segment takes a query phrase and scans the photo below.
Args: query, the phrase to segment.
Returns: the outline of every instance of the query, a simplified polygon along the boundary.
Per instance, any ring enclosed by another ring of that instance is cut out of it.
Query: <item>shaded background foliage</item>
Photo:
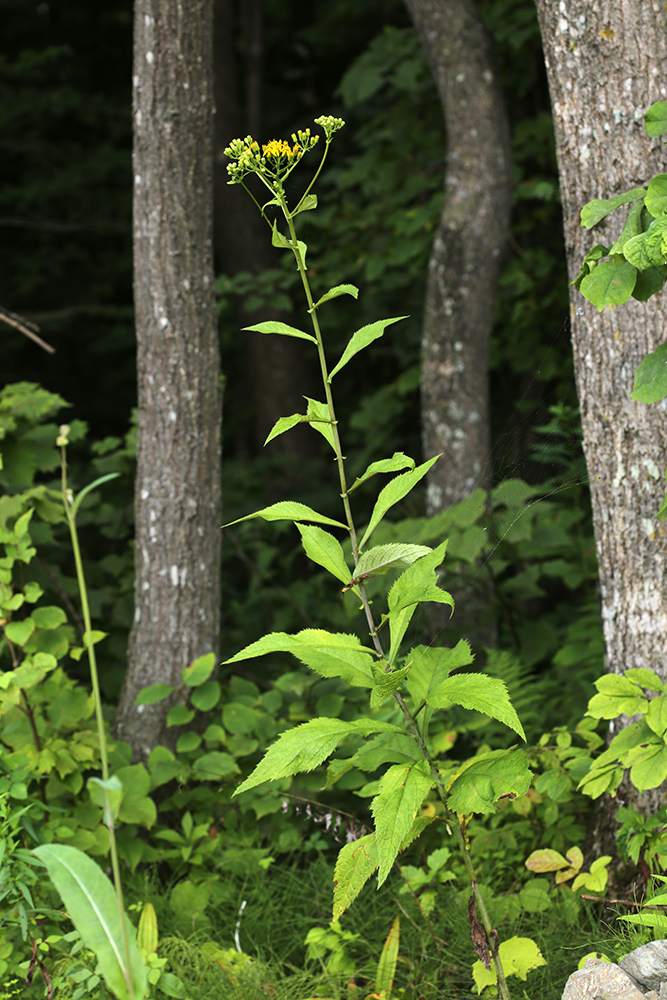
[[[37,321],[58,352],[49,358],[7,328],[1,346],[5,382],[34,379],[73,404],[72,414],[85,419],[103,471],[121,463],[125,476],[112,487],[116,517],[103,525],[92,516],[87,541],[99,624],[115,636],[105,672],[105,694],[116,697],[124,664],[124,633],[131,620],[129,539],[131,530],[131,447],[125,442],[135,391],[131,272],[131,9],[127,1],[104,4],[2,2],[7,41],[0,65],[0,125],[4,181],[0,193],[1,304]],[[285,4],[267,0],[264,13],[261,110],[263,139],[288,133],[326,111],[348,121],[321,182],[320,210],[305,219],[311,277],[324,288],[347,279],[361,287],[359,303],[340,299],[326,333],[333,354],[353,329],[381,315],[411,314],[376,346],[370,362],[350,365],[340,405],[354,473],[373,457],[396,449],[419,455],[419,347],[426,262],[441,206],[445,137],[434,84],[405,7],[399,2]],[[568,334],[567,294],[552,125],[537,21],[531,0],[485,0],[480,6],[495,48],[512,126],[514,197],[512,235],[501,278],[491,356],[492,424],[494,483],[520,475],[552,497],[560,537],[544,537],[542,547],[531,536],[496,559],[496,582],[510,587],[499,608],[499,643],[521,654],[528,669],[549,667],[566,631],[577,626],[583,605],[594,629],[594,566]],[[257,449],[244,336],[238,332],[247,313],[266,308],[292,309],[296,275],[276,250],[275,263],[258,281],[245,273],[218,276],[221,345],[226,388],[223,432],[225,521],[283,495],[284,476],[303,463],[298,453]],[[294,629],[316,621],[322,603],[336,604],[322,579],[307,569],[300,547],[281,548],[284,529],[251,523],[225,535],[223,647],[230,652],[268,628]],[[328,510],[329,469],[314,443],[309,474],[298,479],[298,498]],[[510,594],[521,614],[546,612],[530,641],[511,618]],[[237,15],[240,100],[245,102],[247,43]],[[546,586],[539,560],[560,553],[561,565],[553,558]],[[401,516],[424,514],[413,500]],[[68,574],[67,555],[54,556]],[[469,566],[470,587],[480,570]]]

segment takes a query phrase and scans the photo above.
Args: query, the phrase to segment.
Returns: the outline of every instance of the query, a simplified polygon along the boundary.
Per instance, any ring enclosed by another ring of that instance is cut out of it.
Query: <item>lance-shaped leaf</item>
[[[69,915],[85,946],[94,952],[105,980],[111,991],[121,1000],[129,1000],[128,980],[133,984],[135,1000],[143,1000],[147,992],[146,968],[138,948],[135,931],[125,914],[120,915],[116,894],[110,881],[98,865],[84,853],[71,846],[55,844],[43,844],[31,852],[44,863]],[[128,945],[129,968],[126,960],[121,919],[125,923]]]
[[[291,501],[282,501],[256,512],[250,514],[224,525],[225,528],[258,517],[268,521],[287,520],[295,523],[302,522],[314,522],[344,528],[344,524],[320,514],[304,504]]]
[[[474,659],[469,643],[462,639],[453,648],[418,645],[407,654],[406,661],[411,663],[411,669],[407,685],[408,690],[413,700],[415,710],[424,702],[430,702],[430,695],[449,675],[452,670],[471,664]]]
[[[263,758],[250,775],[235,791],[236,795],[269,780],[274,780],[313,770],[327,759],[343,739],[350,735],[366,736],[378,732],[401,732],[398,727],[384,722],[368,719],[360,719],[350,722],[329,718],[316,718],[284,733],[271,745]]]
[[[249,645],[225,662],[231,663],[277,651],[289,652],[320,675],[328,677],[340,677],[353,686],[372,688],[373,684],[371,665],[374,653],[362,645],[358,637],[354,635],[336,634],[317,629],[306,629],[295,635],[283,633],[272,633]]]
[[[389,614],[383,617],[383,621],[389,620],[391,641],[389,656],[389,662],[393,664],[403,637],[418,603],[423,602],[445,603],[453,607],[454,603],[450,594],[437,587],[435,570],[444,559],[447,546],[446,540],[433,551],[408,567],[394,583],[388,595]]]
[[[495,811],[497,801],[502,797],[516,798],[524,795],[530,786],[532,775],[528,767],[525,753],[521,750],[497,750],[475,759],[466,764],[450,786],[447,804],[450,809],[459,814],[468,815],[472,813],[488,814]]]
[[[245,331],[258,332],[262,334],[277,334],[311,341],[317,345],[317,339],[312,335],[297,329],[279,321],[265,321],[254,325],[242,328]]]
[[[327,405],[316,400],[305,397],[308,403],[307,418],[313,429],[322,435],[335,452],[336,449],[333,432],[333,427],[328,407]]]
[[[647,193],[647,187],[639,187],[609,199],[595,199],[586,204],[581,210],[581,226],[590,229],[608,215],[623,205],[628,204],[644,197]]]
[[[648,354],[639,365],[635,373],[634,385],[631,397],[636,400],[648,404],[661,401],[667,396],[667,343],[658,346],[655,351]]]
[[[289,416],[279,418],[269,433],[264,443],[264,446],[276,437],[284,433],[300,423],[308,422],[309,417],[305,414],[294,414]]]
[[[399,930],[399,916],[397,915],[384,945],[378,965],[375,982],[376,995],[383,997],[390,997],[393,989],[394,979],[398,956],[400,931]]]
[[[301,535],[303,547],[308,557],[314,562],[321,566],[346,585],[350,582],[351,572],[346,563],[342,547],[336,538],[322,529],[311,525],[298,524],[297,527]]]
[[[428,703],[431,708],[443,709],[455,704],[467,709],[477,711],[501,722],[519,735],[525,740],[525,735],[522,725],[510,700],[506,686],[502,680],[483,674],[457,674],[444,680],[428,694]]]
[[[337,921],[345,910],[350,906],[379,864],[379,860],[375,832],[345,845],[339,853],[334,872],[334,887],[333,920]],[[423,831],[432,822],[432,817],[420,817],[415,820],[409,833],[401,845],[400,850],[406,849]]]
[[[352,335],[339,361],[329,375],[329,381],[360,351],[382,336],[388,326],[408,317],[404,315],[388,319],[376,321],[361,328]]]
[[[415,739],[406,733],[383,733],[366,742],[350,760],[350,764],[363,771],[372,772],[386,764],[400,764],[410,766],[423,759]]]
[[[375,505],[368,525],[359,546],[361,550],[365,543],[390,508],[410,493],[413,488],[421,481],[440,456],[438,455],[412,470],[394,478],[381,490]]]
[[[376,474],[395,472],[406,468],[415,469],[415,461],[401,452],[395,452],[391,458],[377,461],[370,464],[362,475],[356,479],[352,486],[348,490],[348,494],[350,493],[360,485]]]
[[[357,300],[359,293],[359,289],[355,286],[351,284],[341,284],[331,288],[314,304],[313,309],[317,309],[322,304],[328,301],[345,294],[348,294]]]
[[[430,770],[425,760],[412,765],[392,765],[385,773],[380,782],[379,792],[372,801],[371,808],[374,818],[379,863],[378,886],[383,884],[405,839],[411,831],[416,814],[434,783]]]
[[[616,306],[627,302],[633,291],[637,278],[638,271],[631,263],[616,256],[614,259],[603,261],[594,268],[592,272],[584,277],[581,282],[580,291],[600,312],[608,305]]]
[[[374,547],[362,554],[353,574],[354,578],[358,579],[362,576],[368,576],[382,573],[393,567],[408,566],[433,551],[431,547],[421,545],[398,543],[392,543]]]

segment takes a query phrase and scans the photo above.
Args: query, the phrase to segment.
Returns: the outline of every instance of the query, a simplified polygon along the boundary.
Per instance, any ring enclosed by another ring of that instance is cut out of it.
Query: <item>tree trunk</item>
[[[581,409],[584,447],[589,473],[599,571],[607,671],[618,673],[633,667],[651,667],[665,679],[667,672],[667,606],[664,598],[667,582],[667,537],[656,517],[664,492],[663,470],[667,456],[667,425],[662,407],[642,405],[629,398],[635,369],[645,355],[666,339],[667,301],[664,294],[600,313],[572,288],[571,311],[575,372]],[[580,208],[592,198],[607,198],[644,183],[665,166],[662,143],[646,137],[642,116],[649,105],[667,94],[664,78],[667,50],[664,4],[659,0],[603,0],[593,5],[587,0],[537,0],[555,126],[569,275],[575,278],[585,253],[596,243],[610,244],[619,233],[624,212],[617,213],[591,233],[580,227]],[[615,854],[613,815],[616,803],[608,798],[597,812],[595,851]],[[647,809],[656,803],[656,792],[640,797],[627,786],[620,788],[623,799],[632,796],[638,809]]]
[[[136,536],[135,619],[129,648],[129,667],[117,714],[116,735],[131,744],[136,758],[144,760],[156,744],[174,742],[174,729],[166,729],[167,702],[135,708],[135,696],[143,686],[159,682],[178,685],[182,669],[198,656],[219,649],[221,516],[220,487],[221,382],[214,291],[212,232],[213,191],[212,186],[213,97],[212,88],[212,0],[135,0],[134,49],[134,239],[139,421],[136,496]]]
[[[422,385],[422,430],[425,459],[443,453],[428,477],[427,510],[432,515],[469,494],[477,486],[487,486],[491,475],[489,414],[488,351],[502,251],[508,234],[511,202],[509,132],[505,110],[488,38],[474,0],[404,0],[420,36],[438,88],[447,130],[447,152],[444,205],[429,264],[423,333]]]

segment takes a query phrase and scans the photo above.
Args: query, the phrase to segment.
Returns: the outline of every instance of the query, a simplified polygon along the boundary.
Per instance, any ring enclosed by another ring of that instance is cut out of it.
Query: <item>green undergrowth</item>
[[[363,1000],[369,993],[384,941],[397,914],[400,918],[400,944],[393,996],[405,1000],[473,1000],[478,994],[471,977],[469,928],[466,915],[467,895],[448,884],[439,885],[428,922],[398,872],[393,873],[382,892],[368,889],[334,932],[330,927],[332,867],[321,856],[308,863],[299,857],[263,872],[230,873],[218,880],[205,913],[194,920],[179,913],[156,871],[139,873],[128,879],[127,897],[142,905],[148,898],[156,908],[160,942],[159,953],[183,982],[188,1000],[307,1000],[318,997],[334,1000]],[[574,910],[568,888],[555,889],[549,909],[510,915],[507,900],[513,897],[488,891],[491,915],[502,937],[532,936],[548,964],[531,972],[527,983],[516,981],[516,996],[554,1000],[561,996],[566,980],[586,954],[599,951],[615,961],[643,941],[638,935],[609,926],[599,905],[582,902]],[[320,948],[306,945],[308,935],[323,942]],[[29,1000],[43,995],[36,989],[21,994]],[[481,995],[492,999],[488,988]]]

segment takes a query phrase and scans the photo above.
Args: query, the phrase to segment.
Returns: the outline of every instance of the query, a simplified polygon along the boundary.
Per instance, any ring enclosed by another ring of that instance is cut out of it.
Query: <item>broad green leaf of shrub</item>
[[[667,280],[667,266],[653,266],[638,272],[635,286],[633,290],[632,297],[639,301],[646,301],[661,290]]]
[[[431,708],[443,709],[455,704],[467,709],[477,711],[491,718],[497,719],[525,740],[525,734],[521,723],[511,703],[506,686],[502,680],[483,674],[458,674],[447,678],[430,692],[428,701]]]
[[[434,781],[426,760],[409,765],[392,765],[381,778],[379,792],[372,801],[371,808],[375,822],[375,829],[379,863],[378,886],[382,885],[386,879],[403,842],[412,828],[417,812],[433,785]]]
[[[184,668],[181,675],[183,684],[193,687],[197,687],[208,681],[215,667],[215,654],[210,652],[194,660],[188,667]]]
[[[376,474],[395,472],[407,468],[411,470],[415,468],[415,461],[401,452],[395,452],[392,458],[375,461],[369,465],[363,474],[357,478],[348,490],[348,494]]]
[[[239,774],[240,770],[234,759],[227,753],[213,751],[197,758],[192,765],[192,774],[196,779],[206,781],[219,781]]]
[[[644,119],[646,131],[649,136],[654,137],[660,136],[667,133],[667,102],[655,102],[645,114]]]
[[[643,202],[637,202],[630,210],[620,235],[612,247],[604,253],[598,255],[597,260],[601,256],[613,255],[622,253],[627,242],[634,237],[641,235],[644,231],[644,226],[642,222]],[[606,250],[602,246],[601,250]]]
[[[654,671],[648,668],[631,668],[623,672],[624,676],[628,679],[641,687],[654,692],[662,692],[666,690],[666,686]]]
[[[667,343],[661,345],[645,357],[636,370],[635,374],[633,391],[630,395],[633,399],[646,404],[659,402],[667,396]]]
[[[634,715],[640,713],[644,714],[648,708],[648,701],[639,687],[622,675],[608,674],[594,682],[598,693],[591,698],[588,705],[586,716],[601,719],[613,719],[623,714]]]
[[[186,725],[193,720],[196,714],[194,710],[183,704],[179,704],[170,708],[167,714],[166,724],[168,728],[175,725]]]
[[[190,698],[192,705],[200,711],[206,712],[211,710],[218,704],[221,694],[221,689],[220,684],[216,681],[208,681],[203,684],[192,691]]]
[[[314,304],[313,308],[316,309],[324,303],[347,293],[357,300],[359,293],[359,289],[355,286],[351,284],[341,284],[331,288]]]
[[[499,957],[506,977],[515,976],[525,981],[529,972],[539,967],[547,964],[536,943],[532,939],[515,936],[501,943],[499,947]],[[495,967],[492,962],[490,969],[486,969],[482,962],[478,960],[473,964],[473,976],[479,995],[487,986],[495,986],[497,982],[497,976]]]
[[[152,705],[162,700],[172,694],[175,689],[173,686],[159,683],[147,686],[140,691],[135,700],[135,705]]]
[[[647,209],[657,220],[667,209],[667,174],[658,174],[652,178],[649,184],[647,192],[644,201]]]
[[[633,785],[641,792],[658,787],[667,777],[667,748],[663,739],[653,736],[653,738],[628,752],[624,762],[625,766],[630,768],[630,779]]]
[[[611,856],[600,856],[592,862],[589,872],[582,872],[577,875],[572,885],[573,891],[583,888],[590,892],[603,892],[606,887],[608,879],[608,875],[607,866],[612,859]]]
[[[407,682],[407,688],[413,700],[415,710],[424,702],[430,701],[430,693],[438,687],[449,675],[452,670],[471,664],[474,658],[468,641],[461,639],[454,648],[423,646],[417,646],[408,653],[406,660],[411,663],[411,669]]]
[[[665,264],[665,258],[667,254],[667,246],[665,241],[667,232],[667,218],[663,216],[654,220],[646,231],[628,239],[623,248],[623,257],[642,272],[651,267],[658,267]]]
[[[316,338],[312,335],[304,332],[279,321],[266,321],[254,325],[243,328],[244,331],[253,332],[258,332],[262,334],[278,334],[310,341],[317,344]]]
[[[531,871],[539,873],[558,871],[568,866],[568,861],[559,852],[552,849],[539,849],[531,853],[525,862],[525,867]]]
[[[363,549],[366,542],[389,509],[409,494],[412,490],[426,475],[432,466],[440,456],[436,456],[412,470],[395,477],[381,490],[371,515],[371,518],[358,548]]]
[[[495,811],[496,802],[502,797],[517,798],[525,794],[530,786],[532,775],[528,767],[525,753],[521,750],[498,750],[490,752],[483,757],[475,758],[465,764],[450,786],[447,803],[449,808],[455,812],[466,815],[473,813],[489,814]]]
[[[292,501],[281,501],[261,510],[245,516],[225,525],[225,528],[241,522],[259,517],[268,521],[287,520],[295,523],[302,522],[314,522],[342,528],[346,528],[344,524],[320,514],[304,504]]]
[[[595,199],[586,204],[581,210],[581,226],[590,229],[618,208],[624,205],[645,197],[648,189],[644,187],[639,187],[608,199]]]
[[[61,897],[64,905],[85,946],[95,953],[106,983],[120,1000],[129,1000],[128,979],[133,985],[136,1000],[143,1000],[147,993],[147,979],[146,968],[138,948],[135,931],[127,917],[123,914],[128,942],[130,965],[126,966],[121,922],[116,895],[111,883],[99,866],[84,853],[73,847],[55,844],[46,844],[33,849],[32,853],[46,865],[50,878]]]
[[[157,746],[151,753],[148,760],[148,768],[151,778],[151,790],[164,784],[180,775],[184,770],[183,765],[178,762],[172,752],[165,747],[161,746]]]
[[[157,817],[157,812],[155,804],[149,796],[151,781],[148,773],[142,763],[119,768],[114,774],[122,784],[123,793],[120,805],[119,818],[123,823],[134,823],[150,829],[155,824]]]
[[[114,775],[106,781],[96,777],[89,778],[87,785],[91,800],[96,805],[106,810],[107,798],[109,803],[110,821],[114,822],[118,817],[124,789],[122,782],[118,775]],[[105,823],[109,820],[105,815]]]
[[[5,634],[12,643],[21,647],[25,646],[35,630],[35,623],[32,616],[21,620],[8,622],[4,627]]]
[[[385,328],[403,319],[409,318],[405,315],[388,319],[376,321],[363,327],[355,332],[350,339],[340,359],[329,375],[329,381],[358,353],[384,334]]]
[[[401,764],[410,766],[422,759],[417,745],[414,739],[407,734],[389,733],[380,735],[366,742],[349,762],[363,771],[374,771],[385,764]]]
[[[339,541],[331,534],[316,526],[297,524],[297,528],[300,532],[304,549],[307,555],[312,561],[321,566],[347,586],[352,574],[348,567]]]
[[[272,745],[247,779],[234,791],[235,796],[268,780],[274,780],[313,770],[326,760],[345,737],[352,734],[364,736],[380,732],[402,732],[396,725],[369,719],[359,719],[351,722],[319,717],[286,732]]]
[[[583,296],[601,311],[607,306],[615,306],[623,304],[631,297],[637,278],[637,268],[621,257],[602,261],[587,275],[581,281],[580,290]]]

